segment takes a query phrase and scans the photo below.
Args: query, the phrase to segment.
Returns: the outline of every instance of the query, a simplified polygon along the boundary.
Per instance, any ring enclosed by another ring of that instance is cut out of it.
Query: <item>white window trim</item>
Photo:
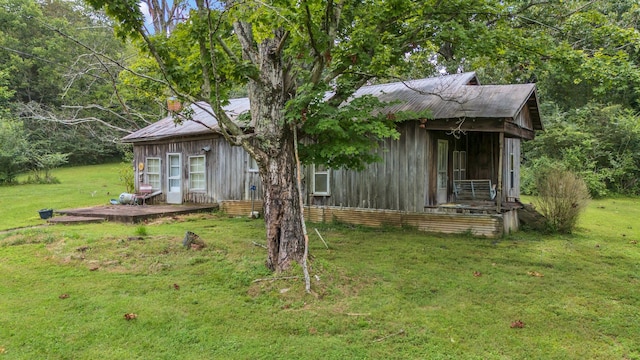
[[[323,171],[316,171],[316,167],[315,163],[312,167],[312,192],[314,196],[329,196],[331,193],[330,185],[331,169],[329,168]],[[316,191],[316,174],[326,174],[326,187],[327,191],[321,192]]]
[[[147,157],[145,160],[145,164],[144,175],[145,183],[150,184],[151,184],[151,182],[149,178],[149,174],[158,175],[158,181],[157,185],[160,187],[153,187],[153,190],[160,190],[162,186],[162,159],[159,157]],[[149,160],[157,160],[158,162],[158,172],[150,173],[149,170]]]
[[[190,191],[206,191],[207,189],[206,166],[206,156],[204,155],[197,155],[193,156],[189,156],[188,158],[189,170],[189,183],[188,181]],[[204,175],[204,179],[203,186],[204,187],[200,188],[191,187],[192,185],[191,179],[193,174],[200,174]],[[192,159],[196,159],[197,158],[202,158],[204,167],[202,171],[203,172],[194,172],[192,169],[191,163]]]

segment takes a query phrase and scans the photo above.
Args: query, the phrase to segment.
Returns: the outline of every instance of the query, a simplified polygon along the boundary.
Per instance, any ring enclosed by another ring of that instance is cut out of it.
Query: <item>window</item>
[[[515,188],[515,155],[512,151],[509,154],[509,188],[511,189]]]
[[[251,172],[258,172],[259,170],[257,163],[255,159],[249,155],[248,166],[248,171]]]
[[[453,172],[454,180],[466,180],[466,151],[453,151]]]
[[[437,166],[437,188],[440,190],[446,190],[447,186],[448,152],[448,140],[438,140]]]
[[[206,184],[205,161],[205,156],[193,156],[189,158],[189,190],[206,190]]]
[[[312,189],[313,195],[319,196],[323,196],[330,195],[330,169],[324,165],[313,165],[313,179]]]
[[[150,184],[155,191],[161,189],[161,158],[146,158],[146,183]]]

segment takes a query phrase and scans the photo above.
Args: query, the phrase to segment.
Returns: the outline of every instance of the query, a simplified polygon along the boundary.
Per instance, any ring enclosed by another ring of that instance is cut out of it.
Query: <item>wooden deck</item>
[[[105,221],[109,221],[127,223],[139,223],[151,219],[192,213],[213,211],[219,208],[218,204],[208,204],[168,205],[165,204],[161,205],[113,205],[90,207],[73,209],[59,210],[54,211],[55,216],[47,220],[51,224],[66,223],[81,223]]]

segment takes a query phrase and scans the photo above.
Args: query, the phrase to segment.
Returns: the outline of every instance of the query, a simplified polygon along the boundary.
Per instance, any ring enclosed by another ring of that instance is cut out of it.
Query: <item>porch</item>
[[[54,211],[55,216],[47,220],[48,223],[55,224],[85,223],[92,222],[109,221],[125,223],[138,223],[152,219],[201,212],[209,212],[218,210],[218,204],[198,204],[176,205],[168,205],[111,205],[59,210]]]

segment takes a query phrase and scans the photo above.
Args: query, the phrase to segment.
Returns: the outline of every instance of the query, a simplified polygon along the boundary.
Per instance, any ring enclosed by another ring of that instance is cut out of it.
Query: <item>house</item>
[[[401,100],[383,110],[389,112],[430,110],[430,118],[403,122],[398,125],[400,140],[384,140],[378,151],[383,161],[369,165],[365,170],[328,169],[320,165],[306,167],[304,177],[307,218],[317,221],[338,220],[357,223],[410,225],[428,231],[455,232],[471,231],[480,235],[495,236],[518,229],[517,211],[520,206],[520,157],[521,141],[534,139],[535,131],[543,130],[535,84],[501,85],[481,85],[475,73],[470,72],[417,80],[362,87],[353,96],[374,95],[385,101]],[[163,192],[157,201],[175,204],[186,202],[201,203],[214,202],[245,205],[262,198],[257,166],[242,148],[229,145],[219,133],[216,120],[205,110],[208,104],[191,104],[192,116],[177,126],[172,115],[125,137],[123,141],[133,144],[137,180]],[[249,110],[249,99],[234,99],[224,108],[233,120]]]

